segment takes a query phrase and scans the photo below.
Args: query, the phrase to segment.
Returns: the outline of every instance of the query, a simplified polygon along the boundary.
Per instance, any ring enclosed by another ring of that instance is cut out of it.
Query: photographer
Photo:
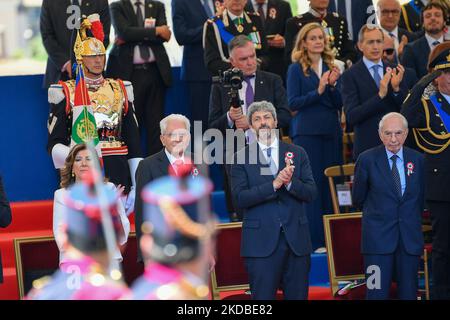
[[[220,84],[213,84],[210,97],[209,116],[209,128],[219,129],[224,136],[224,159],[230,159],[238,149],[235,143],[232,149],[227,149],[225,143],[226,139],[225,136],[227,128],[235,131],[235,142],[240,141],[244,140],[248,143],[254,142],[254,135],[250,129],[246,118],[247,108],[251,103],[264,100],[272,103],[276,109],[279,128],[286,127],[291,119],[290,113],[288,109],[286,93],[281,78],[277,75],[262,71],[257,71],[257,65],[255,48],[251,40],[242,34],[233,38],[229,43],[228,49],[230,53],[230,60],[232,67],[242,71],[242,79],[240,88],[238,78],[240,73],[231,70],[224,72],[225,76],[222,80]],[[230,213],[234,210],[232,205],[229,184],[229,163],[225,160],[225,176],[224,187],[227,199],[227,206]],[[236,98],[230,100],[230,92],[235,94]],[[230,217],[234,220],[242,218],[238,216],[233,215]]]

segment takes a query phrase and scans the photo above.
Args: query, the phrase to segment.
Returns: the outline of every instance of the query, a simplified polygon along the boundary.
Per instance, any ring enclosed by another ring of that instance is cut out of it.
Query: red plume
[[[98,14],[93,14],[87,17],[91,23],[91,31],[94,37],[103,43],[105,35],[103,30],[103,26],[101,22]]]

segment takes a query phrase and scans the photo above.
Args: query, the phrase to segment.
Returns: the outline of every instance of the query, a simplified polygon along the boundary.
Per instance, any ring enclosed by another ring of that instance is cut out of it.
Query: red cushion
[[[333,254],[336,276],[343,276],[360,274],[364,274],[364,268],[363,257],[361,253],[361,218],[350,218],[346,219],[338,219],[330,220],[331,239],[333,246]]]
[[[240,256],[241,228],[224,228],[218,230],[217,239],[217,247],[216,251],[217,253],[215,269],[217,284],[218,286],[243,285],[249,283],[248,276],[245,267],[243,258]]]

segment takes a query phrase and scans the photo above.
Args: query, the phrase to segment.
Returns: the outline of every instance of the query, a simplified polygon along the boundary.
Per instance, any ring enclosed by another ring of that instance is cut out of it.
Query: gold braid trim
[[[412,32],[411,26],[410,25],[409,20],[405,7],[405,5],[403,5],[402,7],[401,5],[402,14],[405,21],[406,26],[409,32]]]
[[[425,113],[426,121],[426,128],[413,128],[413,132],[415,140],[418,146],[424,151],[431,154],[438,154],[444,151],[450,144],[450,135],[449,133],[442,135],[438,135],[431,129],[430,124],[430,112],[428,106],[427,99],[421,98],[422,104]],[[441,145],[429,142],[423,135],[421,132],[427,132],[431,134],[435,138],[439,140],[448,140],[443,144]],[[430,146],[437,147],[437,150],[432,150],[427,147],[423,145],[423,142]]]

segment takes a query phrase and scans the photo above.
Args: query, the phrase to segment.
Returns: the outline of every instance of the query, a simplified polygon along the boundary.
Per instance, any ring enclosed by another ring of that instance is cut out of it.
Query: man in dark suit
[[[178,114],[172,114],[161,120],[160,125],[161,134],[160,138],[164,148],[157,153],[146,158],[140,162],[136,172],[136,186],[135,211],[135,219],[138,250],[138,261],[142,261],[141,251],[139,245],[139,240],[142,234],[141,226],[143,222],[143,206],[142,191],[145,186],[150,182],[161,177],[168,175],[170,165],[176,172],[176,167],[190,160],[190,156],[186,154],[186,150],[189,144],[190,138],[189,132],[190,128],[190,122],[186,117]]]
[[[226,148],[226,144],[224,144],[225,179],[224,187],[227,200],[228,209],[230,213],[234,212],[231,196],[229,178],[230,163],[231,163],[234,153],[239,150],[238,142],[242,140],[248,143],[254,138],[250,129],[246,116],[246,111],[252,102],[265,100],[270,102],[275,106],[277,114],[279,128],[287,126],[289,124],[291,117],[288,107],[286,94],[281,78],[274,74],[262,71],[257,71],[257,66],[255,49],[252,42],[246,36],[242,35],[234,38],[229,44],[230,58],[231,65],[243,72],[244,80],[242,83],[242,87],[239,91],[239,100],[243,100],[244,104],[230,106],[230,88],[226,88],[221,84],[215,84],[212,86],[209,110],[209,127],[219,129],[225,138],[227,133],[235,132],[237,138],[232,148]]]
[[[215,11],[215,5],[213,0],[172,0],[172,11],[174,34],[179,45],[184,46],[180,77],[186,83],[190,109],[191,113],[190,121],[202,121],[202,127],[203,131],[207,129],[209,98],[211,87],[211,76],[206,68],[204,60],[204,52],[202,43],[203,27],[206,20],[214,15]]]
[[[328,12],[336,12],[341,16],[346,18],[349,33],[349,37],[356,45],[358,38],[357,40],[358,33],[362,26],[368,22],[374,10],[370,10],[373,5],[372,0],[330,0],[328,8]]]
[[[401,58],[404,48],[407,43],[415,40],[416,38],[410,33],[405,29],[398,27],[401,11],[401,6],[398,0],[379,0],[377,4],[378,9],[377,12],[380,28],[386,33],[394,40],[394,44],[397,57]]]
[[[394,67],[382,61],[384,35],[382,31],[379,27],[366,25],[360,29],[358,45],[363,54],[363,58],[342,74],[341,80],[342,90],[342,95],[347,124],[354,128],[354,148],[353,152],[354,160],[362,152],[373,147],[377,146],[380,142],[376,134],[378,123],[383,115],[389,112],[398,111],[407,93],[406,81],[403,81],[404,69],[401,65]]]
[[[51,84],[57,83],[60,80],[65,81],[72,78],[72,66],[71,57],[73,50],[73,46],[75,42],[74,29],[70,29],[71,25],[78,21],[82,15],[88,16],[95,13],[99,14],[101,22],[103,26],[105,37],[103,42],[106,49],[109,43],[110,23],[110,18],[108,0],[43,0],[40,17],[40,28],[43,44],[48,55],[46,70],[44,78],[44,87],[49,88]],[[80,9],[80,16],[76,17],[76,11],[68,10],[69,6],[77,5]]]
[[[428,67],[431,73],[422,78],[412,90],[411,94],[402,106],[402,113],[408,120],[409,125],[413,132],[417,144],[425,155],[426,176],[425,181],[425,197],[428,208],[431,214],[433,234],[432,273],[432,299],[441,300],[450,300],[450,279],[449,275],[450,265],[450,187],[450,177],[447,173],[450,160],[450,123],[449,119],[450,109],[450,42],[446,42],[437,46],[431,53]]]
[[[305,25],[312,22],[316,22],[322,25],[327,35],[330,46],[336,54],[336,58],[344,62],[348,66],[357,59],[357,54],[352,41],[349,39],[346,19],[334,12],[327,12],[329,3],[329,0],[310,0],[310,10],[304,14],[295,16],[287,20],[285,38],[286,40],[285,55],[286,62],[290,64],[291,60],[291,54],[294,47],[298,32]]]
[[[398,298],[404,300],[417,300],[419,262],[423,249],[423,238],[421,221],[424,201],[424,160],[423,155],[416,151],[403,146],[408,133],[408,125],[406,120],[400,113],[388,113],[381,119],[379,126],[379,137],[384,144],[361,153],[356,163],[352,195],[355,203],[363,207],[362,226],[362,252],[366,271],[367,291],[367,299],[388,299],[392,280],[395,277],[398,287]]]
[[[402,5],[401,9],[402,13],[400,21],[400,27],[408,30],[408,31],[416,34],[422,31],[421,24],[421,12],[425,6],[425,5],[429,3],[429,0],[412,0]]]
[[[317,192],[307,154],[301,147],[280,141],[277,136],[277,121],[275,109],[271,103],[264,101],[254,103],[249,107],[248,121],[256,133],[257,141],[236,153],[231,170],[232,193],[237,207],[243,210],[244,216],[242,228],[241,254],[244,258],[249,276],[252,299],[261,300],[273,300],[281,284],[285,299],[308,299],[308,275],[310,267],[310,254],[312,249],[307,217],[302,205],[312,200]]]
[[[261,68],[264,69],[269,65],[268,54],[268,47],[261,19],[258,14],[251,12],[246,12],[244,10],[247,0],[226,0],[224,3],[224,10],[221,14],[210,19],[205,23],[203,36],[204,54],[204,59],[207,68],[213,76],[219,75],[219,71],[223,72],[229,69],[231,66],[229,59],[228,45],[232,38],[241,34],[249,37],[252,41],[255,47],[257,55],[260,60]]]
[[[428,73],[427,67],[428,57],[431,50],[444,41],[444,30],[447,17],[446,9],[438,3],[433,3],[431,2],[423,8],[422,15],[423,23],[423,27],[425,31],[424,35],[413,42],[405,46],[402,59],[402,64],[406,67],[414,69],[418,78],[420,79]]]
[[[12,218],[11,213],[11,209],[4,188],[2,178],[0,175],[0,227],[3,228],[7,227],[11,222]],[[1,251],[0,254],[0,283],[4,282],[3,281],[2,265],[1,260]]]
[[[116,39],[108,60],[107,73],[108,77],[118,78],[131,81],[134,89],[136,114],[140,127],[146,129],[148,150],[149,154],[154,154],[160,150],[161,144],[159,140],[158,125],[164,114],[164,104],[166,88],[172,84],[171,66],[163,44],[170,39],[171,33],[167,25],[164,6],[160,1],[146,0],[121,0],[111,4],[111,16],[116,35]]]
[[[292,12],[289,2],[282,0],[247,0],[246,11],[253,11],[259,14],[263,25],[269,48],[269,59],[270,63],[267,68],[267,71],[277,74],[283,79],[284,83],[286,82],[287,65],[284,61],[284,55],[285,41],[284,36],[285,32],[286,20],[292,17]]]

